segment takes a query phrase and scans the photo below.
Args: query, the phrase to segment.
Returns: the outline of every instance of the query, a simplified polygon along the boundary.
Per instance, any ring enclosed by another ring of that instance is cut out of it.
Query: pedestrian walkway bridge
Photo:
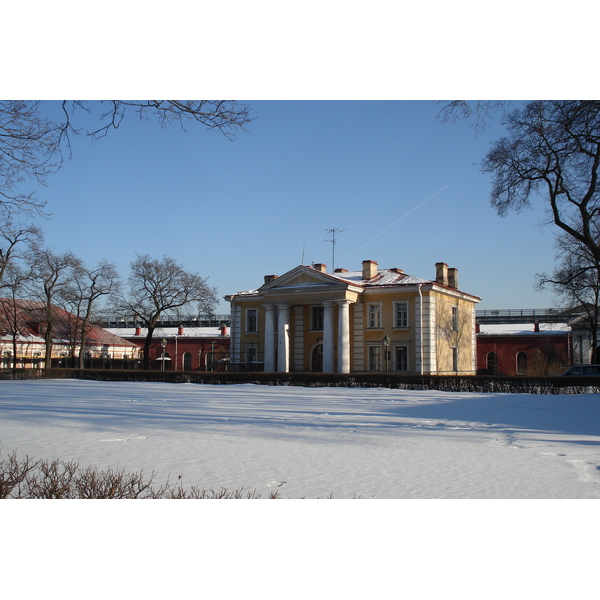
[[[477,323],[482,324],[528,323],[565,323],[577,316],[579,312],[572,310],[546,309],[498,309],[476,310],[476,317]]]

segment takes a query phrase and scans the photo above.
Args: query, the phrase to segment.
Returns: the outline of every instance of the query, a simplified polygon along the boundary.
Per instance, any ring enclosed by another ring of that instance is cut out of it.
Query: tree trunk
[[[80,343],[79,352],[78,364],[80,369],[84,369],[84,364],[85,350],[87,335],[86,337],[87,330],[86,326],[85,321],[82,326]]]
[[[150,349],[152,341],[153,333],[156,325],[152,325],[148,324],[148,330],[144,346],[144,353],[143,366],[144,370],[150,370]]]
[[[51,364],[52,352],[52,327],[50,322],[48,322],[44,335],[45,345],[45,369],[49,369],[53,366]]]

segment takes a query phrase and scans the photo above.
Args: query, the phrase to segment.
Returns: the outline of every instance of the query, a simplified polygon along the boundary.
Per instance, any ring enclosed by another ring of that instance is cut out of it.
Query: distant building
[[[46,345],[44,335],[47,330],[49,321],[44,302],[28,300],[15,300],[0,298],[0,368],[12,368],[15,363],[17,368],[45,368]],[[85,359],[84,364],[85,368],[131,368],[137,353],[136,345],[99,327],[91,325],[86,330]],[[72,314],[56,306],[50,308],[50,319],[52,323],[52,367],[77,367],[80,348],[82,321]]]
[[[233,368],[284,372],[301,371],[350,373],[363,371],[434,374],[475,374],[476,365],[475,307],[480,298],[458,290],[458,270],[437,262],[435,280],[428,280],[408,275],[398,268],[380,269],[375,261],[364,260],[360,271],[337,270],[327,274],[325,265],[299,266],[281,276],[269,275],[259,288],[226,296],[231,305],[231,362]]]
[[[573,362],[573,349],[571,327],[565,323],[509,323],[505,324],[477,324],[477,373],[484,374],[546,376],[558,375],[566,370]]]
[[[223,371],[228,369],[229,359],[229,334],[226,326],[216,327],[186,327],[180,325],[173,327],[160,327],[154,330],[152,342],[150,349],[150,368],[158,370],[195,371]],[[117,334],[135,345],[137,358],[142,361],[147,329],[139,326],[131,328],[112,328],[107,331]],[[164,339],[165,347],[161,346]]]

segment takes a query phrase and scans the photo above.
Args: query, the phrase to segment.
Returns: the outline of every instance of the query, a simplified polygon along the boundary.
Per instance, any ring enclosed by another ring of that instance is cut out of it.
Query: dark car
[[[596,364],[591,364],[587,365],[576,365],[572,367],[562,374],[562,376],[600,376],[600,365]]]

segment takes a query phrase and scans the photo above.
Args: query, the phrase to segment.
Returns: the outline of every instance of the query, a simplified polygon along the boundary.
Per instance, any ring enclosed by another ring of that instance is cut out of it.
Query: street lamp
[[[386,374],[388,373],[389,361],[389,350],[388,350],[391,340],[387,334],[384,337],[383,341],[385,358],[386,370]]]
[[[161,370],[165,371],[165,350],[167,345],[167,341],[164,337],[161,342],[162,350],[162,361]]]

